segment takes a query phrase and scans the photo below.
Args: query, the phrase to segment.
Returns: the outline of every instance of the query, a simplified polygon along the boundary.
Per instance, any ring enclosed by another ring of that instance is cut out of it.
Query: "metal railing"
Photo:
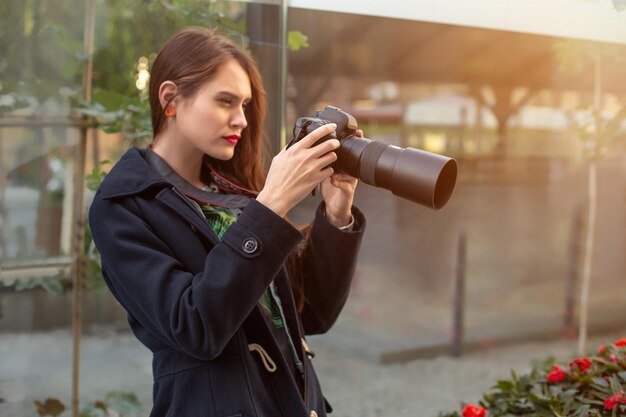
[[[4,261],[0,269],[0,282],[9,281],[9,282],[23,279],[27,279],[35,277],[42,277],[56,275],[62,272],[64,277],[69,277],[69,272],[76,261],[75,257],[69,256],[62,256],[60,257],[55,257],[32,260],[20,260]]]

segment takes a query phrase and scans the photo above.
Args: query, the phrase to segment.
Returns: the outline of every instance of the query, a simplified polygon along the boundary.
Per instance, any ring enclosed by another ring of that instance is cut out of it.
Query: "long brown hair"
[[[177,85],[177,96],[191,97],[208,81],[212,79],[220,67],[229,60],[235,59],[246,72],[250,79],[252,96],[244,114],[249,125],[241,133],[242,138],[235,150],[234,157],[227,161],[220,161],[209,158],[210,162],[225,175],[243,187],[258,191],[262,188],[265,180],[264,158],[266,158],[263,137],[263,122],[266,110],[265,92],[256,62],[243,48],[228,38],[217,33],[215,29],[193,27],[182,30],[169,39],[159,53],[152,66],[149,87],[149,97],[154,138],[163,128],[165,119],[164,110],[165,106],[161,106],[159,95],[160,84],[168,80]]]
[[[266,111],[266,94],[256,62],[244,49],[231,40],[219,34],[213,29],[195,27],[182,30],[169,39],[158,55],[152,66],[149,87],[149,97],[154,138],[163,128],[165,119],[164,110],[165,106],[161,106],[159,95],[160,85],[166,81],[171,81],[177,85],[177,95],[184,97],[193,96],[205,82],[209,81],[226,61],[234,58],[247,73],[250,79],[252,95],[250,103],[246,106],[245,115],[248,125],[242,132],[240,141],[235,149],[234,157],[227,161],[221,161],[207,156],[211,165],[238,185],[257,191],[261,190],[266,179],[265,160],[267,153],[263,138],[263,123]],[[299,310],[303,309],[305,302],[303,287],[304,274],[302,269],[304,246],[300,245],[289,257],[286,264],[290,276],[292,288]],[[306,226],[300,230],[308,237],[310,227]]]

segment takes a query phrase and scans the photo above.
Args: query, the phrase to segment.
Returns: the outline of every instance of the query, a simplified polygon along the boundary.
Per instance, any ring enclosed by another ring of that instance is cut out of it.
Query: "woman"
[[[151,416],[199,417],[216,416],[302,417],[323,416],[329,411],[311,364],[312,353],[308,348],[303,335],[325,332],[334,323],[346,299],[365,222],[361,213],[352,205],[357,179],[336,173],[329,166],[336,159],[337,139],[314,144],[334,129],[333,125],[323,126],[274,157],[266,177],[263,173],[261,128],[265,110],[263,86],[255,63],[239,46],[207,29],[185,29],[170,39],[156,58],[151,72],[150,97],[154,138],[150,149],[130,149],[105,178],[90,208],[90,224],[96,245],[101,254],[103,274],[110,290],[127,311],[130,325],[138,339],[153,352],[154,402]],[[285,220],[288,211],[319,185],[323,200],[309,229],[302,233]]]

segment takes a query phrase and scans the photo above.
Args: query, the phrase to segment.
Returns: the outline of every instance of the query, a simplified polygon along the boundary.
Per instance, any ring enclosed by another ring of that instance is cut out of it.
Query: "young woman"
[[[362,214],[352,205],[357,179],[336,173],[328,166],[336,159],[337,139],[314,144],[333,130],[332,124],[321,127],[273,158],[266,176],[263,171],[261,130],[265,107],[264,92],[257,67],[247,53],[231,41],[207,29],[192,28],[181,31],[167,42],[155,61],[151,71],[150,94],[154,140],[148,149],[130,149],[107,175],[91,205],[89,218],[94,240],[102,258],[103,275],[114,296],[128,312],[129,323],[137,338],[152,351],[154,380],[152,416],[191,417],[219,416],[298,417],[323,416],[331,409],[323,397],[310,360],[313,356],[303,336],[326,332],[335,321],[346,300],[365,223]],[[284,216],[319,184],[323,199],[312,223],[304,232],[295,229]]]

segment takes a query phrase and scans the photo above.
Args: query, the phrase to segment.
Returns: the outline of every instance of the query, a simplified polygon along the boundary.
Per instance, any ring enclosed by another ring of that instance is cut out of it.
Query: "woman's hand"
[[[337,227],[345,226],[349,224],[351,217],[351,211],[354,195],[358,180],[350,175],[342,173],[337,173],[324,180],[321,185],[321,193],[326,206],[326,215],[330,223]],[[363,132],[357,129],[355,137],[363,137]]]
[[[264,187],[257,196],[257,200],[279,215],[283,217],[308,194],[323,181],[330,178],[334,170],[330,166],[337,158],[335,151],[341,143],[336,139],[329,139],[313,147],[318,140],[335,130],[336,124],[327,124],[316,129],[288,149],[284,149],[273,158]]]

